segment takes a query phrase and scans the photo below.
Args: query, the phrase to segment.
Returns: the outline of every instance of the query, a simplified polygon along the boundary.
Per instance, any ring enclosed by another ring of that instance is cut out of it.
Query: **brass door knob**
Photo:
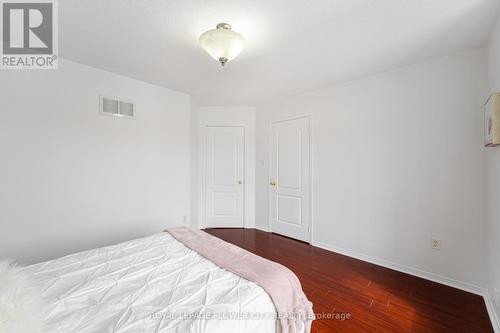
[[[244,182],[240,180],[239,182],[238,180],[238,184],[241,185],[244,183]]]
[[[278,184],[274,181],[271,181],[270,184],[271,186],[275,186]]]

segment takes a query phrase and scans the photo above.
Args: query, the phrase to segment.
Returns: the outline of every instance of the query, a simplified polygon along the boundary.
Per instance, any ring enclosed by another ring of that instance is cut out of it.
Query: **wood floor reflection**
[[[480,296],[423,279],[318,248],[302,242],[278,235],[254,229],[221,229],[217,228],[204,231],[256,254],[287,266],[299,277],[304,291],[309,299],[314,305],[314,312],[325,317],[314,321],[312,331],[316,333],[339,332],[493,332],[484,301]]]

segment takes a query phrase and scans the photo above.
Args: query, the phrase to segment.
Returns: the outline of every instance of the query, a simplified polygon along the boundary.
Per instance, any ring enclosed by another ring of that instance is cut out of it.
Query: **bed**
[[[276,318],[277,310],[270,295],[259,285],[220,267],[183,244],[166,232],[110,246],[78,253],[22,268],[30,277],[44,300],[44,330],[51,333],[124,332],[215,332],[219,333],[252,332],[268,333],[280,331]],[[298,332],[309,332],[305,324]]]

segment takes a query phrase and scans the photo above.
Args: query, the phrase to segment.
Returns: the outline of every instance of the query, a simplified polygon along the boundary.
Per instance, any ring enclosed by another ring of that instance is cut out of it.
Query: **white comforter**
[[[210,332],[216,333],[257,332],[262,333],[275,332],[276,322],[273,316],[276,312],[273,302],[267,293],[259,286],[222,269],[181,244],[167,233],[160,233],[152,236],[98,249],[82,252],[39,264],[28,266],[24,270],[32,276],[45,302],[45,331],[50,333],[87,332]],[[260,321],[243,317],[258,314]]]

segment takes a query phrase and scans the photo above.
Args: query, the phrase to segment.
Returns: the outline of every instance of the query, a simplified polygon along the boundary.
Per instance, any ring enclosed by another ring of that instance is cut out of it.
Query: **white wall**
[[[486,285],[485,258],[486,156],[482,138],[482,105],[487,95],[486,78],[486,55],[484,49],[477,49],[422,63],[290,98],[257,108],[256,122],[256,196],[257,226],[267,229],[268,191],[269,122],[293,116],[312,114],[313,162],[313,238],[316,244],[398,267],[409,267],[411,272],[422,272],[424,276],[437,275],[460,281],[456,284],[475,291]],[[442,238],[442,251],[431,250],[430,237]]]
[[[488,240],[489,250],[488,273],[488,281],[489,293],[493,300],[498,318],[500,318],[500,147],[488,148],[488,185],[487,189],[488,195]],[[500,20],[499,20],[490,40],[488,51],[489,64],[488,68],[490,92],[496,92],[500,91]]]
[[[24,263],[36,262],[81,250],[93,248],[161,231],[168,226],[181,224],[184,216],[189,216],[189,122],[189,96],[159,87],[67,61],[61,60],[59,71],[3,71],[0,75],[0,230],[0,253],[2,258],[9,257]],[[99,94],[113,95],[137,101],[137,116],[134,121],[98,114]]]
[[[255,227],[255,115],[256,109],[253,107],[198,107],[198,145],[197,149],[199,154],[198,161],[198,178],[199,182],[198,197],[199,206],[197,211],[192,213],[193,216],[198,216],[198,222],[193,224],[199,227],[203,227],[204,205],[203,193],[204,191],[203,162],[205,159],[205,130],[207,126],[241,126],[245,128],[245,193],[245,228],[251,228]]]
[[[191,183],[190,202],[191,202],[190,209],[189,227],[198,228],[199,223],[200,185],[199,169],[200,167],[200,151],[199,146],[200,142],[199,129],[199,104],[193,99],[191,99],[190,112],[190,173]]]

